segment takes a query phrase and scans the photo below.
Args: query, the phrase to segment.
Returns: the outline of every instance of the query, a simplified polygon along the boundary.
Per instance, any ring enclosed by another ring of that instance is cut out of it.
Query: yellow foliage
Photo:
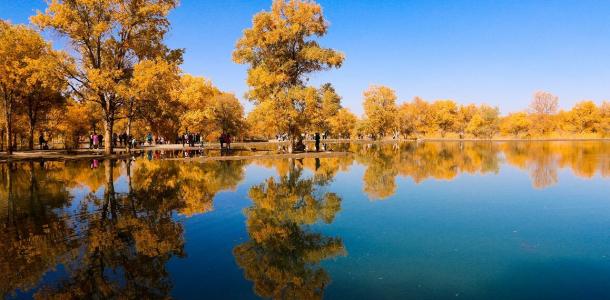
[[[297,0],[274,0],[270,11],[263,11],[254,16],[251,28],[246,29],[237,44],[232,58],[236,63],[249,65],[247,81],[250,88],[245,96],[259,106],[267,101],[273,104],[264,106],[268,113],[275,116],[280,115],[272,124],[277,133],[288,133],[293,140],[305,129],[324,130],[321,126],[307,128],[312,125],[312,118],[320,108],[318,104],[322,101],[320,95],[315,89],[306,86],[309,73],[341,66],[345,56],[335,50],[320,47],[315,38],[324,36],[329,28],[323,16],[321,7],[313,1]]]
[[[363,104],[365,115],[365,120],[368,124],[367,126],[369,133],[375,138],[383,138],[388,133],[392,133],[395,128],[396,108],[396,101],[397,97],[394,90],[384,86],[371,86],[363,93],[364,99]]]

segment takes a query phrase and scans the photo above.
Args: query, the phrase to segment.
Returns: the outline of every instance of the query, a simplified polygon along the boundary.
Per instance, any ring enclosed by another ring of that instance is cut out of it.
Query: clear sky
[[[494,0],[319,0],[331,25],[328,35],[322,39],[322,46],[335,48],[345,53],[347,59],[341,69],[314,75],[312,83],[332,82],[343,98],[343,104],[359,115],[361,111],[362,91],[372,84],[388,85],[397,91],[400,103],[421,95],[425,100],[452,99],[460,103],[485,103],[499,107],[503,113],[525,109],[535,90],[547,90],[559,96],[561,108],[568,108],[580,100],[588,99],[600,102],[610,98],[610,1],[602,0]],[[171,13],[172,28],[167,40],[168,46],[176,48],[186,48],[184,71],[209,78],[220,88],[240,96],[246,91],[245,67],[232,63],[231,52],[243,29],[250,26],[252,14],[270,8],[271,0],[182,0],[180,6]],[[46,6],[43,0],[0,0],[0,18],[9,19],[14,23],[27,23],[29,15]]]

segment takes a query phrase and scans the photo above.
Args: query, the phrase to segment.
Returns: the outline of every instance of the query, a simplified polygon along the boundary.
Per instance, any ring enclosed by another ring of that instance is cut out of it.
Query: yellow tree
[[[307,129],[311,132],[317,132],[330,133],[332,128],[330,119],[337,115],[341,108],[341,97],[336,92],[330,83],[326,83],[319,89],[319,98],[317,99],[317,103],[311,103],[313,104],[308,115],[312,114],[311,123]]]
[[[481,105],[478,109],[477,113],[473,117],[467,126],[466,131],[471,134],[478,138],[488,138],[490,139],[497,133],[499,124],[499,112],[498,108],[491,107],[487,105]]]
[[[341,138],[350,138],[351,134],[354,130],[357,122],[357,117],[350,111],[346,108],[341,108],[329,119],[330,131],[333,136]]]
[[[368,122],[370,133],[376,138],[383,138],[386,134],[391,132],[394,130],[396,122],[396,101],[397,97],[393,89],[383,86],[372,86],[363,93],[364,99],[363,103],[366,121]]]
[[[56,116],[61,120],[58,125],[58,129],[63,137],[65,148],[78,148],[80,141],[80,137],[86,136],[90,128],[91,121],[90,118],[89,109],[86,104],[79,103],[70,99],[61,112],[63,116]]]
[[[397,112],[396,124],[397,129],[403,137],[405,139],[406,139],[415,132],[415,127],[417,115],[416,116],[415,105],[411,103],[405,102],[398,107]]]
[[[517,137],[521,136],[529,131],[532,125],[531,119],[528,117],[527,113],[523,112],[516,113],[512,113],[501,119],[500,126],[500,130],[502,134],[507,135],[511,135]]]
[[[244,116],[244,108],[234,94],[228,93],[221,93],[211,99],[211,108],[210,106],[212,122],[214,123],[217,136],[221,133],[227,133],[232,136],[244,134],[246,126]]]
[[[70,41],[78,54],[78,67],[73,69],[65,68],[73,89],[82,101],[93,101],[99,105],[103,113],[106,141],[112,140],[113,128],[118,112],[122,109],[126,99],[120,95],[118,88],[130,79],[134,66],[140,58],[155,57],[162,53],[171,53],[162,42],[169,27],[168,13],[177,5],[177,0],[51,0],[45,12],[40,12],[30,20],[43,29],[53,29]],[[108,141],[105,145],[105,153],[112,153],[113,144]]]
[[[50,47],[38,33],[22,25],[12,25],[4,21],[0,21],[0,99],[3,113],[3,122],[5,126],[6,141],[8,154],[12,153],[14,121],[15,116],[19,108],[23,104],[28,93],[28,83],[33,83],[31,79],[33,70],[35,65],[39,64],[38,60],[50,53]]]
[[[438,100],[432,104],[432,109],[435,116],[435,122],[437,127],[438,127],[442,137],[445,137],[445,133],[452,131],[455,127],[457,122],[458,116],[458,109],[457,105],[454,101],[450,100]]]
[[[299,0],[274,0],[270,11],[264,11],[257,14],[253,17],[252,27],[245,30],[233,53],[233,59],[236,63],[249,65],[247,81],[250,88],[245,96],[259,106],[267,101],[273,104],[265,106],[269,114],[277,117],[273,120],[274,126],[278,132],[288,133],[293,144],[307,126],[310,120],[306,115],[307,105],[311,103],[311,92],[307,86],[308,75],[314,72],[341,66],[345,56],[335,50],[321,47],[315,37],[322,37],[327,33],[328,25],[324,18],[321,7],[313,1]]]
[[[183,112],[183,106],[176,96],[176,90],[180,83],[180,70],[177,64],[165,59],[158,58],[151,60],[145,59],[135,65],[131,82],[123,87],[123,91],[124,97],[130,99],[126,105],[126,114],[127,120],[126,129],[127,135],[131,134],[131,125],[134,118],[144,120],[153,133],[157,136],[162,135],[168,138],[175,136],[179,128],[180,116]]]
[[[435,131],[435,127],[434,116],[433,111],[430,104],[421,98],[419,97],[415,97],[411,105],[412,105],[414,120],[413,119],[414,132],[418,137],[426,135]]]
[[[597,132],[600,121],[600,114],[599,109],[593,101],[583,101],[578,103],[569,111],[565,115],[565,117],[562,123],[564,129],[576,134],[591,133]]]
[[[202,77],[197,77],[187,74],[182,76],[181,80],[180,89],[177,96],[179,100],[185,107],[186,112],[181,116],[181,125],[182,129],[194,132],[199,132],[204,136],[211,134],[214,130],[213,128],[214,124],[210,114],[211,103],[213,98],[221,94],[221,91],[217,88],[208,80]]]
[[[474,104],[469,104],[467,105],[461,105],[458,110],[457,115],[456,127],[455,129],[461,139],[463,138],[466,132],[466,128],[476,113],[478,109]]]
[[[273,120],[274,120],[272,115],[268,113],[271,109],[267,107],[270,106],[274,103],[269,102],[265,102],[257,106],[251,111],[248,114],[246,119],[247,127],[249,131],[249,137],[268,139],[272,137],[277,133]]]
[[[66,100],[65,96],[61,93],[67,88],[67,82],[65,77],[61,71],[61,65],[67,65],[67,60],[63,53],[57,53],[47,48],[44,54],[37,59],[30,62],[28,66],[28,74],[26,91],[23,97],[23,101],[21,109],[28,120],[29,133],[28,146],[31,151],[34,147],[34,131],[41,121],[47,119],[53,110],[62,108]]]

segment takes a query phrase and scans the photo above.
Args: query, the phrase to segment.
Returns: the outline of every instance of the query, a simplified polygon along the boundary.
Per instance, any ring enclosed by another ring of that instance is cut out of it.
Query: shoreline
[[[69,160],[92,159],[122,159],[131,157],[135,154],[150,151],[197,151],[216,152],[221,150],[217,143],[207,143],[202,146],[189,147],[184,147],[180,144],[169,144],[146,146],[142,146],[127,152],[125,148],[115,148],[115,153],[110,155],[103,154],[103,150],[91,149],[64,150],[60,149],[48,150],[16,151],[10,156],[0,151],[0,162],[30,160]],[[286,153],[277,153],[275,149],[265,149],[256,147],[287,145],[289,141],[269,141],[265,142],[240,142],[232,143],[232,155],[216,156],[207,156],[188,158],[163,158],[169,160],[202,160],[206,161],[219,160],[225,160],[285,158],[330,157],[340,154],[344,155],[350,152],[337,152],[331,151],[319,152],[309,151],[290,154]],[[388,139],[384,140],[346,139],[333,139],[323,140],[322,143],[329,144],[344,144],[348,143],[361,144],[388,144],[410,142],[610,142],[610,138],[546,138],[524,139],[507,138],[483,139],[426,138],[420,139]],[[240,155],[239,152],[258,153],[258,152],[267,154],[256,154]],[[304,142],[310,145],[313,141],[308,140]]]

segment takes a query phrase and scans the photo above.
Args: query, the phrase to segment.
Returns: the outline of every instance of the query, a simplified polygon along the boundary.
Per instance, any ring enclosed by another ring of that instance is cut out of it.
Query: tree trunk
[[[294,137],[290,137],[290,142],[288,146],[288,153],[292,154],[294,151],[295,141]]]
[[[10,114],[10,109],[6,109],[5,116],[5,122],[6,140],[7,154],[10,155],[12,154],[12,147],[13,143],[12,138],[12,120]]]
[[[131,122],[132,118],[130,115],[127,120],[126,132],[127,138],[126,138],[127,140],[125,144],[125,147],[128,153],[130,152],[131,144],[130,136],[131,134]]]
[[[29,132],[28,149],[30,150],[34,150],[34,124],[31,122],[30,121],[29,128]]]
[[[112,116],[110,116],[105,119],[104,123],[105,127],[104,144],[104,153],[108,155],[113,154],[113,150],[112,139],[114,121]]]

